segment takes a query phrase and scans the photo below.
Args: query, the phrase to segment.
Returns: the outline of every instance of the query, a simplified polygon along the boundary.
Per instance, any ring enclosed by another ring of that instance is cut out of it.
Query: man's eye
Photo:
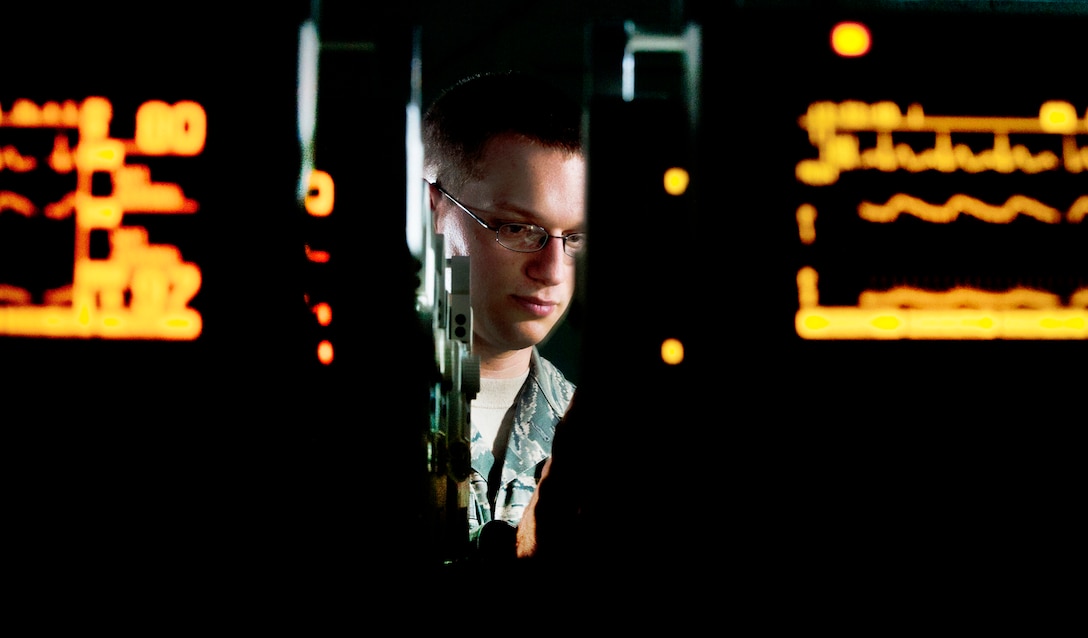
[[[536,227],[531,225],[523,224],[516,224],[512,223],[503,225],[501,229],[504,234],[511,237],[522,237],[534,234],[533,232]]]

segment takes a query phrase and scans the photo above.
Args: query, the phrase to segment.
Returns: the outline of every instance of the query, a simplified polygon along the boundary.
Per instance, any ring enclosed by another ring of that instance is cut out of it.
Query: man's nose
[[[572,259],[564,253],[564,240],[560,238],[550,237],[542,249],[534,253],[530,253],[531,257],[527,266],[527,272],[531,278],[552,285],[560,283],[567,265],[567,260]]]

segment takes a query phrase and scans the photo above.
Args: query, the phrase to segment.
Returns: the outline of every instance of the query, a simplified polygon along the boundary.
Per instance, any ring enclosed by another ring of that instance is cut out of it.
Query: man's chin
[[[517,334],[512,336],[511,342],[517,344],[521,344],[520,349],[535,346],[544,341],[554,326],[552,322],[545,324],[541,322],[531,322],[526,325],[521,326]]]

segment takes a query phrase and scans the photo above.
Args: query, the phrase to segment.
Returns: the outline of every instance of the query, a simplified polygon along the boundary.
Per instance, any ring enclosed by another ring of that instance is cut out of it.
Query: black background
[[[412,314],[413,266],[403,244],[403,138],[399,123],[406,97],[411,25],[423,24],[424,100],[463,74],[491,68],[530,67],[566,87],[606,122],[591,130],[597,183],[623,185],[620,197],[591,192],[591,225],[626,228],[621,236],[597,238],[586,289],[611,290],[608,303],[587,298],[552,346],[582,385],[597,388],[598,443],[616,460],[605,479],[639,484],[605,507],[650,524],[632,526],[646,558],[696,564],[721,577],[728,562],[756,589],[782,593],[769,574],[789,571],[806,592],[832,573],[862,584],[897,574],[906,580],[952,564],[963,578],[1039,575],[1034,562],[1064,564],[1078,489],[1077,438],[1083,425],[1084,342],[802,342],[793,331],[796,266],[811,257],[797,244],[793,213],[806,194],[792,179],[795,154],[808,151],[795,121],[812,99],[922,101],[928,112],[1032,116],[1045,97],[1088,107],[1077,44],[1086,27],[1075,11],[1013,12],[1011,3],[987,3],[991,11],[863,13],[846,3],[739,3],[719,15],[700,3],[505,4],[420,3],[379,11],[326,2],[322,26],[328,41],[377,43],[375,50],[328,64],[323,77],[317,163],[338,178],[337,221],[306,218],[295,199],[299,157],[295,109],[297,28],[309,11],[307,3],[227,8],[201,2],[153,10],[140,6],[4,10],[6,49],[20,54],[3,68],[0,103],[107,95],[122,118],[146,99],[201,101],[209,114],[208,147],[176,180],[203,208],[167,238],[201,266],[205,282],[193,304],[204,316],[205,333],[192,343],[1,339],[0,417],[14,543],[36,581],[76,572],[85,592],[104,574],[120,575],[127,596],[151,582],[228,597],[257,592],[273,600],[319,589],[340,596],[392,566],[415,565],[416,501],[418,450],[414,427],[422,415],[429,352]],[[678,146],[674,105],[652,101],[625,108],[597,95],[585,77],[587,22],[632,18],[673,28],[687,16],[703,21],[702,118],[697,138]],[[643,206],[655,191],[633,178],[655,151],[694,156],[692,195],[662,218]],[[870,19],[877,39],[871,58],[849,62],[831,58],[819,41],[840,15]],[[326,368],[313,363],[312,347],[325,334],[313,324],[302,295],[318,289],[336,299],[337,362]],[[1040,187],[1059,204],[1085,191],[1083,176],[1055,182],[971,179],[971,191],[1005,192]],[[1083,233],[1062,235],[1065,258],[1036,246],[1033,231],[1004,241],[1070,270],[1084,282]],[[682,369],[663,369],[655,351],[663,332],[688,335],[690,358]],[[337,262],[318,271],[302,255],[305,242],[328,245]],[[861,257],[862,263],[909,269],[894,244],[889,253]],[[899,186],[847,176],[841,187],[881,191]],[[11,215],[4,213],[2,247],[13,251]],[[849,258],[837,252],[816,257],[851,267]],[[390,427],[402,409],[412,428]],[[957,190],[960,184],[933,183],[933,193]],[[649,253],[651,266],[631,268]],[[857,244],[844,235],[842,253]]]

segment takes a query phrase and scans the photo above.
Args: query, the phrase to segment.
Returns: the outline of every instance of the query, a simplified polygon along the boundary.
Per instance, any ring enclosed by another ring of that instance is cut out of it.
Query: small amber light
[[[305,254],[308,260],[315,263],[328,263],[331,257],[328,251],[316,250],[312,249],[309,245],[305,245]]]
[[[672,365],[676,365],[682,362],[684,357],[684,350],[682,342],[675,338],[668,338],[663,341],[661,348],[661,356],[663,361],[667,364]]]
[[[315,169],[311,172],[308,193],[305,198],[305,209],[311,215],[317,217],[324,217],[330,215],[334,208],[335,196],[335,189],[333,180],[327,172]]]
[[[328,303],[323,302],[314,306],[313,311],[320,326],[328,326],[331,322],[332,315],[331,308]]]
[[[853,22],[840,22],[833,27],[831,35],[831,45],[835,53],[844,57],[859,57],[868,53],[871,45],[871,36],[867,27],[861,23]]]
[[[682,195],[686,190],[690,180],[690,177],[687,171],[681,168],[674,167],[665,171],[664,178],[664,187],[667,193],[676,196]]]
[[[318,344],[317,351],[318,360],[325,365],[329,365],[333,360],[334,356],[332,343],[327,340],[323,340]]]

